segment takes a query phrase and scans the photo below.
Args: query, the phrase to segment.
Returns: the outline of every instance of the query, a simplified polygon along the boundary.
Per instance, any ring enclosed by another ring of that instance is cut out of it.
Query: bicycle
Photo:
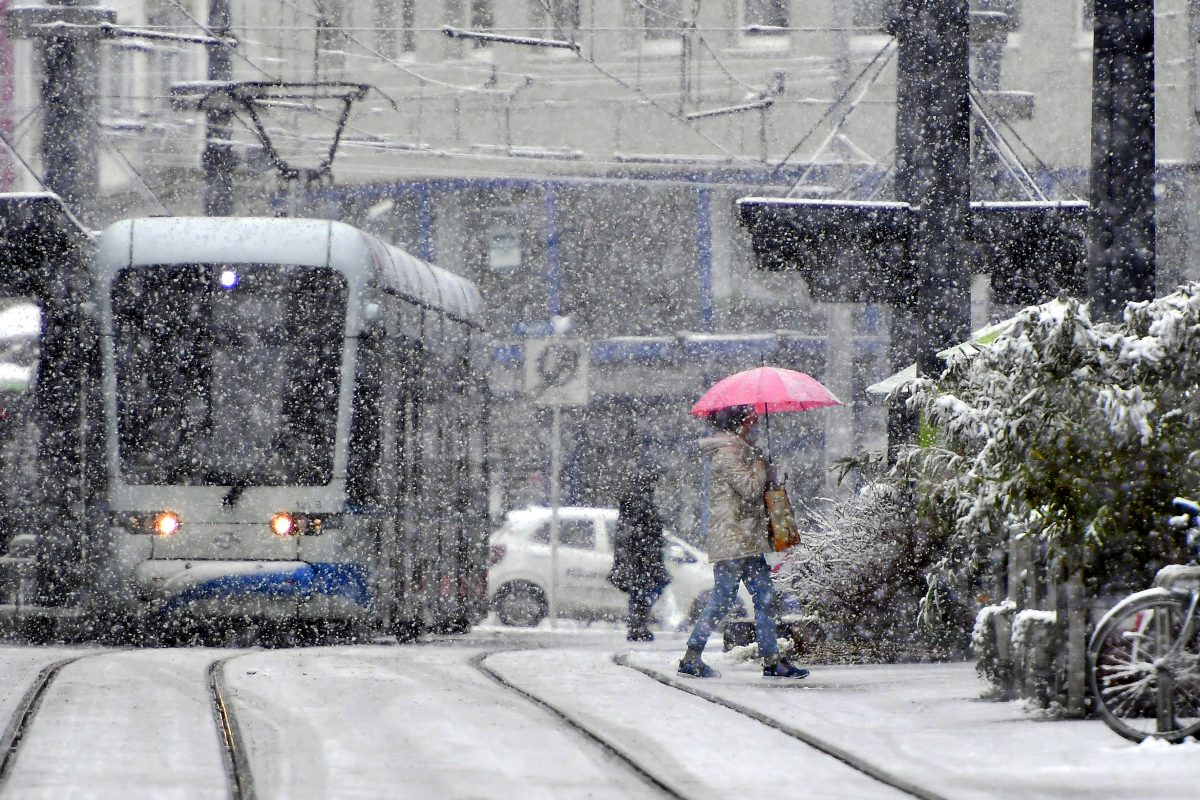
[[[1107,612],[1098,624],[1088,646],[1089,681],[1100,715],[1110,728],[1122,737],[1138,742],[1153,737],[1177,743],[1200,732],[1200,565],[1168,565],[1157,572],[1151,588],[1131,594]],[[1172,525],[1189,527],[1188,544],[1200,544],[1200,503],[1176,497],[1173,505],[1184,513],[1172,518]]]

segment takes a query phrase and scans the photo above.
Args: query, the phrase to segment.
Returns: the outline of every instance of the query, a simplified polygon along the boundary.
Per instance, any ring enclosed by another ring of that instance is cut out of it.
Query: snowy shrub
[[[776,572],[775,580],[785,594],[798,605],[798,611],[812,619],[829,640],[862,643],[883,658],[901,656],[906,650],[946,644],[918,634],[916,624],[922,596],[926,593],[926,571],[940,550],[941,542],[918,522],[908,487],[902,484],[877,481],[869,483],[849,498],[820,507],[798,503],[801,543],[787,551]]]
[[[1183,539],[1163,525],[1172,496],[1194,494],[1200,482],[1200,284],[1193,283],[1164,298],[1128,305],[1120,323],[1093,322],[1087,304],[1068,298],[1022,310],[1010,331],[971,354],[953,356],[942,376],[910,383],[911,398],[937,436],[929,446],[910,448],[902,466],[919,474],[927,510],[938,514],[952,526],[945,557],[934,574],[951,585],[975,579],[1011,534],[1033,537],[1057,559],[1066,575],[1081,572],[1093,592],[1122,590],[1145,585],[1158,566],[1183,556]]]

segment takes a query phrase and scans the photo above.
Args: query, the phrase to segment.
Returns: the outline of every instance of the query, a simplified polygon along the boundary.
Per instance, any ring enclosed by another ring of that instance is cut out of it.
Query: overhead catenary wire
[[[857,108],[878,79],[896,51],[890,48],[888,58],[879,63],[878,69],[872,78],[866,82],[858,96],[853,102],[846,106],[842,114],[816,152],[803,172],[792,185],[787,194],[791,196],[808,177],[813,169],[817,158],[834,138],[840,133],[841,128]],[[835,106],[841,104],[839,99]],[[859,73],[861,77],[864,73]]]
[[[1,127],[0,129],[0,141],[44,191],[51,192],[51,191],[44,181],[13,145]]]
[[[101,129],[99,139],[102,144],[118,157],[119,161],[130,171],[144,189],[164,213],[170,215],[172,211],[149,185],[141,173],[121,150],[109,138],[109,134]]]
[[[882,57],[893,49],[894,40],[888,40],[873,57],[830,105],[826,111],[800,140],[774,167],[771,172],[772,175],[777,174],[829,117],[833,115],[838,107],[863,78]],[[890,54],[887,58],[890,62]]]
[[[752,166],[756,169],[760,169],[763,165],[760,161],[735,154],[688,122],[685,117],[652,100],[647,99],[650,105],[670,118],[684,125],[685,128],[714,146],[723,154],[735,160]],[[595,60],[588,56],[581,50],[575,51],[576,55],[602,74],[607,76],[638,96],[644,96],[639,88],[631,85],[612,74],[599,65]],[[561,34],[565,35],[560,22],[554,14],[546,0],[538,0]]]
[[[196,19],[180,0],[169,0],[169,2],[194,24],[206,33],[206,34],[215,38],[221,38],[205,24]],[[251,60],[248,56],[241,52],[239,48],[231,47],[230,52],[263,75],[272,80],[279,80],[279,77],[269,72]]]
[[[404,74],[433,90],[416,95],[423,104],[435,101],[454,102],[458,94],[466,93],[505,98],[511,96],[511,90],[494,88],[479,84],[469,85],[440,79],[422,71],[427,68],[447,69],[445,64],[422,65],[422,69],[412,69],[413,61],[390,58],[353,34],[379,27],[338,26],[330,28],[330,33],[341,36],[352,45],[340,54],[347,58],[369,60]],[[662,103],[673,93],[666,92],[656,93],[630,85],[630,79],[600,63],[591,54],[579,53],[576,60],[598,76],[595,80],[582,76],[539,78],[545,85],[569,87],[594,84],[598,81],[613,83],[635,96],[647,106],[681,124],[719,153],[733,161],[762,169],[762,159],[749,158],[701,130]],[[764,91],[739,77],[727,67],[714,47],[701,36],[701,44],[711,57],[717,71],[700,69],[698,74],[720,76],[731,84],[758,94]],[[364,129],[360,124],[349,124],[347,130],[368,138],[382,146],[403,147],[404,143],[382,133]],[[315,28],[308,26],[253,25],[237,27],[243,37],[239,41],[247,45],[246,33],[262,31],[282,31],[311,32]],[[496,69],[493,65],[453,64],[454,70],[479,72],[489,77],[510,74],[523,79],[525,75]],[[521,100],[521,105],[566,108],[573,105],[572,101],[551,98],[541,99],[534,97]],[[275,79],[273,68],[265,68],[254,60],[251,53],[235,50],[237,58],[265,76]],[[788,31],[821,31],[844,30],[875,32],[872,27],[814,27],[789,27]],[[206,25],[194,17],[179,0],[171,0],[172,5],[201,30],[211,34]],[[619,30],[645,33],[646,26],[589,27],[588,30]],[[544,0],[542,5],[554,27],[562,29],[562,22]],[[593,105],[597,102],[622,103],[620,96],[609,98],[589,98],[585,103]],[[448,157],[477,158],[474,154],[455,152],[451,149],[441,148]],[[591,157],[570,159],[575,163],[613,163]],[[287,2],[300,14],[310,18],[315,15],[293,2]],[[742,26],[727,28],[705,28],[710,33],[720,30],[745,31]],[[651,83],[669,84],[670,76],[661,76],[655,81],[652,76]],[[703,96],[718,101],[722,99],[719,92],[706,92]],[[796,103],[824,102],[806,98],[797,98]],[[311,52],[308,48],[287,47],[288,50]],[[388,30],[409,30],[412,26],[397,26]],[[422,28],[421,31],[436,32],[441,28]],[[361,147],[365,144],[347,142],[348,146]],[[390,95],[385,95],[394,104],[398,101]],[[556,60],[552,62],[556,67],[565,62]],[[161,26],[166,30],[178,26]],[[425,152],[414,147],[412,152]],[[370,55],[359,55],[363,50]],[[357,112],[354,118],[362,119]]]
[[[996,115],[1000,122],[1026,150],[1035,161],[1042,172],[1053,181],[1053,173],[1032,148],[1024,140],[1011,124],[1001,115]],[[972,77],[969,83],[978,95],[981,105],[993,111],[984,94]],[[1070,187],[1059,185],[1063,188],[1076,200],[1083,200]]]
[[[1026,194],[1027,199],[1032,200],[1038,199],[1045,201],[1046,197],[1020,161],[1007,145],[972,92],[969,98],[974,116],[984,124],[983,141],[997,157],[1008,174]]]

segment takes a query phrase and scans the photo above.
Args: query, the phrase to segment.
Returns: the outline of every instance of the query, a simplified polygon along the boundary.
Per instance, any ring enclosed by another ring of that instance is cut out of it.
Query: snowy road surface
[[[627,797],[934,798],[1194,798],[1200,769],[1200,743],[1132,745],[1094,721],[1048,721],[1028,715],[1016,704],[979,701],[980,684],[969,664],[819,667],[806,682],[767,682],[750,666],[713,650],[710,660],[724,672],[719,680],[680,679],[672,671],[683,642],[679,634],[661,635],[655,644],[630,647],[615,628],[518,631],[485,628],[467,635],[402,646],[384,640],[368,645],[296,649],[101,649],[0,646],[2,723],[0,798],[225,798],[623,798]],[[213,685],[223,698],[238,753],[226,753]]]

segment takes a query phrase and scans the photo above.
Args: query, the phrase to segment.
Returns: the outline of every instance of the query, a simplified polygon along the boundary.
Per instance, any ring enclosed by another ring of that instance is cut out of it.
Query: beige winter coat
[[[699,442],[702,453],[710,459],[711,473],[707,550],[711,562],[759,555],[767,550],[767,521],[763,498],[766,479],[766,464],[760,451],[750,443],[733,434],[721,431]]]

